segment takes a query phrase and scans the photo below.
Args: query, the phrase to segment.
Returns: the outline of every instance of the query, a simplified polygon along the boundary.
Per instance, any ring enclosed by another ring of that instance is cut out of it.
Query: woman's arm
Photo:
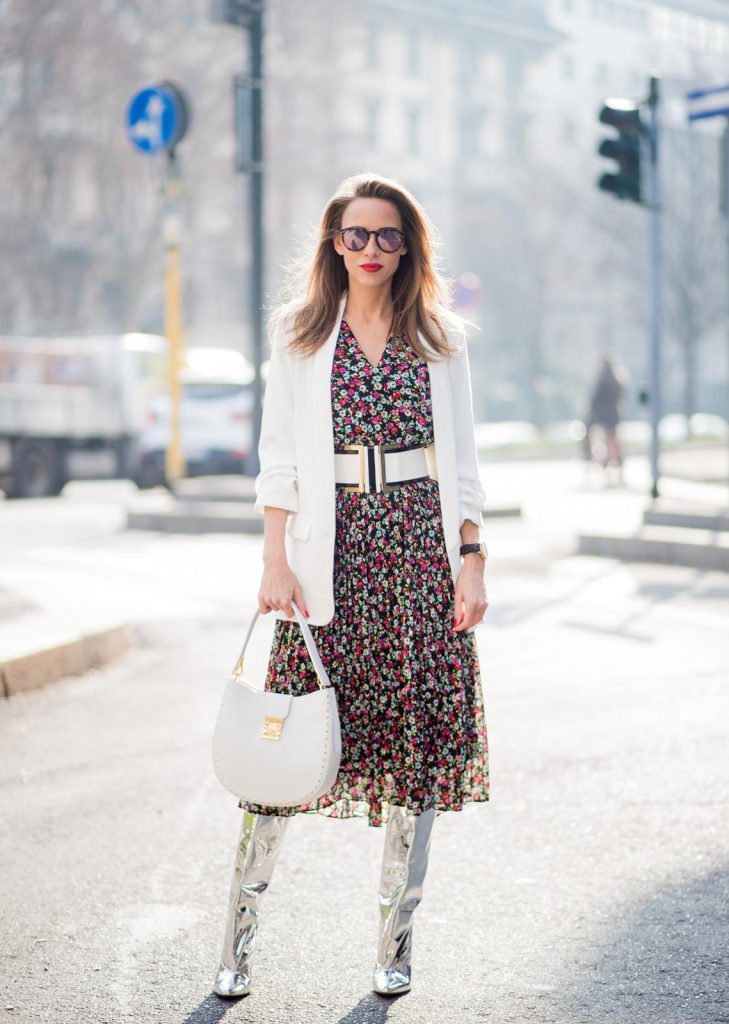
[[[274,336],[268,370],[261,422],[261,429],[258,447],[260,470],[255,481],[256,500],[253,507],[257,511],[263,513],[266,506],[284,509],[290,512],[298,512],[298,488],[296,462],[294,420],[294,375],[293,357],[284,350],[284,332],[281,327]]]
[[[485,492],[480,478],[475,438],[470,369],[466,340],[464,335],[460,350],[449,358],[448,363],[451,382],[459,496],[459,513],[463,543],[479,542],[480,527],[485,525],[483,511]]]
[[[485,493],[480,479],[475,439],[470,370],[465,334],[457,340],[462,342],[459,351],[450,357],[448,362],[451,381],[458,479],[460,528],[462,543],[478,543],[481,539],[481,528],[484,524],[483,508],[485,500]],[[455,631],[464,632],[483,620],[488,604],[484,578],[484,563],[478,554],[466,554],[455,586],[455,619],[452,627]]]
[[[283,610],[286,615],[293,619],[292,597],[307,617],[309,613],[299,584],[289,566],[285,546],[285,530],[289,514],[298,511],[298,481],[294,435],[294,402],[293,357],[283,349],[284,331],[280,328],[274,336],[267,377],[258,450],[260,471],[255,481],[256,498],[254,509],[264,514],[263,573],[258,595],[259,609],[264,614],[273,610]]]

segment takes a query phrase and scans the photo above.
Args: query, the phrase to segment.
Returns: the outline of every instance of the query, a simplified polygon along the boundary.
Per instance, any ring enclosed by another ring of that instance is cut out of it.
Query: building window
[[[364,134],[366,147],[373,148],[377,146],[379,134],[379,124],[382,106],[381,101],[379,97],[367,97],[365,100],[364,113]]]
[[[367,68],[374,68],[378,66],[379,36],[375,27],[371,25],[366,28],[365,45],[365,60]]]
[[[646,12],[634,4],[620,0],[592,0],[591,9],[592,16],[597,20],[615,23],[639,31],[646,31],[648,24]]]
[[[416,103],[408,103],[406,110],[406,130],[407,150],[412,155],[420,154],[421,146],[422,114],[422,109],[420,105]]]
[[[595,84],[602,85],[606,84],[608,80],[608,68],[606,62],[598,61],[595,66],[594,78]]]
[[[461,115],[461,153],[464,158],[475,157],[481,154],[483,150],[484,127],[485,121],[485,109],[476,107],[472,107],[463,111]]]
[[[421,41],[420,34],[416,31],[410,31],[406,37],[406,70],[408,75],[412,76],[416,76],[420,73],[421,65]]]

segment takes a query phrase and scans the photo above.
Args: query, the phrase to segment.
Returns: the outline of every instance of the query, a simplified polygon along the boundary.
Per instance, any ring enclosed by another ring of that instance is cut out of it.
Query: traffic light
[[[617,162],[617,171],[604,173],[598,179],[598,187],[602,190],[612,193],[618,198],[641,203],[641,137],[643,130],[639,108],[631,101],[619,99],[607,99],[601,109],[599,115],[599,122],[615,127],[618,137],[611,136],[602,140],[598,149],[599,154]]]

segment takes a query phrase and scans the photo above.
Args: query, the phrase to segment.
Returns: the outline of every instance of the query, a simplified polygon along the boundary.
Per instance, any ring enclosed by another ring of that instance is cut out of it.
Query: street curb
[[[729,531],[729,514],[717,512],[675,511],[660,509],[649,508],[644,510],[643,521],[644,525],[673,526],[689,529],[709,530],[719,532]]]
[[[82,675],[89,671],[103,666],[127,653],[137,644],[134,628],[125,624],[96,632],[44,649],[37,650],[0,663],[0,697],[8,698],[16,694],[32,690],[69,677]]]
[[[676,541],[652,539],[638,536],[617,536],[580,534],[578,540],[578,555],[594,555],[628,561],[640,561],[688,567],[711,571],[720,571],[729,572],[729,548],[688,541]]]
[[[189,534],[217,533],[264,534],[264,518],[260,513],[254,512],[252,504],[224,500],[197,502],[186,499],[174,507],[162,510],[127,509],[126,529]],[[509,505],[484,510],[485,518],[520,518],[523,512],[520,505]]]

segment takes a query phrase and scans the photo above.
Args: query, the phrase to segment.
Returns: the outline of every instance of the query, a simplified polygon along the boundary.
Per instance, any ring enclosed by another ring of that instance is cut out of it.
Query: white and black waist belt
[[[342,490],[375,493],[379,491],[387,492],[411,481],[431,478],[426,455],[435,446],[399,446],[390,444],[366,445],[353,444],[341,446],[341,451],[335,452],[335,485]]]

